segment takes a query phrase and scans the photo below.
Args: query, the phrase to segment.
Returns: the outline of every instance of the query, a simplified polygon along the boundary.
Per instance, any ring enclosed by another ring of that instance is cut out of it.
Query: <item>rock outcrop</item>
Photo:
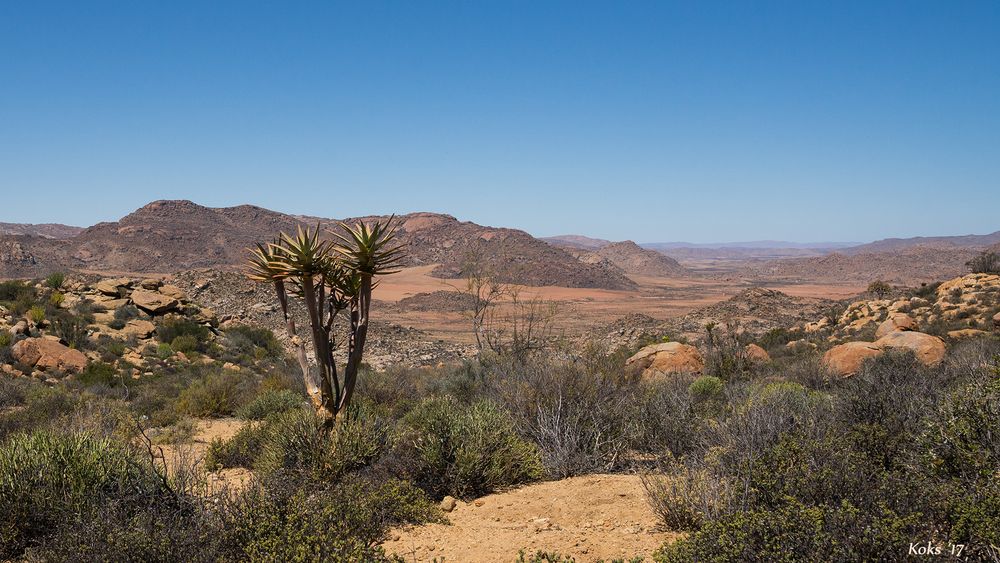
[[[15,360],[21,364],[46,372],[77,373],[86,368],[87,358],[82,352],[70,348],[53,339],[45,338],[28,338],[15,343],[11,351]]]
[[[704,368],[704,360],[696,347],[678,342],[667,342],[644,347],[626,361],[626,369],[632,373],[641,373],[643,378],[654,378],[676,373],[701,373]]]
[[[911,350],[922,364],[930,366],[937,365],[943,360],[946,349],[944,342],[938,337],[914,331],[897,331],[888,334],[876,341],[874,345],[883,349],[894,348]]]
[[[838,376],[847,377],[856,374],[860,369],[865,360],[881,355],[884,351],[881,347],[871,342],[847,342],[833,347],[824,354],[822,362],[825,367]]]

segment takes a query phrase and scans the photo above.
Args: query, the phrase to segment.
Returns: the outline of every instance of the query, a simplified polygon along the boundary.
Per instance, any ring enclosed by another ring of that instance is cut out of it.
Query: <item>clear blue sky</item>
[[[1000,230],[1000,2],[804,2],[551,2],[539,1],[393,2],[49,1],[0,2],[0,221],[85,224],[114,219],[154,199],[185,198],[213,207],[249,203],[288,212],[333,216],[429,210],[485,224],[520,227],[540,236],[569,233],[638,241],[809,240],[868,240],[889,236],[982,233]]]

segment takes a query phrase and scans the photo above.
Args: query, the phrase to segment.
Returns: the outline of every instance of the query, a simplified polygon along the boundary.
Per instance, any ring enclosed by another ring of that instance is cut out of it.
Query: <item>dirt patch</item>
[[[245,425],[244,421],[233,418],[223,418],[221,419],[203,419],[198,421],[195,433],[190,442],[158,446],[163,449],[163,454],[169,473],[173,474],[183,467],[203,468],[206,454],[210,445],[214,439],[229,440]],[[239,489],[251,480],[252,475],[249,470],[242,468],[226,468],[218,471],[207,473],[206,476],[209,493],[227,487]]]
[[[384,546],[388,552],[397,554],[409,561],[487,562],[515,561],[521,548],[530,554],[537,550],[554,551],[574,557],[580,562],[640,555],[647,558],[666,541],[676,539],[680,535],[659,530],[657,518],[649,506],[639,477],[634,475],[591,475],[531,485],[512,491],[487,496],[469,503],[461,502],[447,516],[451,524],[433,524],[394,531]]]

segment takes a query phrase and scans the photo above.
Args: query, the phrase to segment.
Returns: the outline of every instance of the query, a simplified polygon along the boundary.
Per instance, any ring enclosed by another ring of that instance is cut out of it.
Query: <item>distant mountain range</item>
[[[55,270],[77,270],[138,273],[166,273],[195,268],[224,268],[242,265],[255,242],[269,240],[282,231],[293,231],[297,225],[335,225],[337,220],[290,215],[250,205],[221,208],[209,208],[187,201],[164,200],[152,202],[117,221],[100,223],[75,233],[50,228],[42,229],[20,226],[14,234],[0,235],[0,277],[38,276]],[[612,289],[631,289],[637,285],[621,270],[585,263],[564,250],[545,243],[520,230],[482,226],[443,214],[416,213],[398,217],[399,241],[407,246],[406,266],[437,264],[432,274],[445,278],[459,277],[465,264],[476,260],[508,281],[541,286],[550,285]],[[54,239],[44,233],[64,232],[72,235]]]
[[[413,213],[399,217],[399,241],[407,245],[406,266],[435,265],[432,275],[444,278],[457,278],[473,260],[499,273],[505,280],[530,285],[633,290],[637,285],[629,276],[683,277],[693,275],[688,265],[703,273],[726,271],[757,279],[801,279],[862,280],[882,277],[903,283],[913,279],[940,279],[961,273],[967,259],[983,248],[1000,249],[1000,234],[886,239],[864,244],[841,242],[798,243],[782,241],[751,241],[710,244],[673,242],[638,245],[631,241],[614,242],[575,234],[539,239],[517,229],[484,226],[436,213]],[[212,209],[189,201],[164,200],[151,203],[114,222],[105,222],[86,228],[54,224],[0,223],[0,277],[33,277],[60,270],[136,273],[167,273],[196,268],[233,268],[244,264],[249,246],[301,225],[335,226],[337,220],[288,214],[248,205]]]

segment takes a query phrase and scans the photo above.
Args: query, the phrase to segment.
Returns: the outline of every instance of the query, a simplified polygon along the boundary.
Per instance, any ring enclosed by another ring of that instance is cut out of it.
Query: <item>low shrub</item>
[[[416,484],[438,498],[448,494],[459,497],[480,496],[502,488],[538,479],[544,471],[537,446],[519,437],[509,414],[493,402],[481,401],[466,408],[451,398],[426,399],[404,418],[403,452],[399,458],[412,460],[408,471]]]
[[[27,545],[37,542],[58,526],[73,519],[87,508],[109,499],[121,501],[142,503],[144,498],[162,493],[163,484],[152,468],[121,443],[107,438],[97,438],[86,434],[66,435],[42,432],[13,436],[0,447],[0,506],[5,507],[0,513],[0,557],[13,558]]]
[[[175,352],[179,352],[187,354],[198,351],[202,347],[197,338],[191,335],[181,335],[174,338],[169,344],[171,350]]]
[[[706,521],[714,520],[734,511],[732,484],[726,478],[717,476],[706,468],[681,464],[675,464],[672,468],[658,474],[648,473],[642,475],[642,482],[652,507],[667,529],[677,531],[694,531],[700,529]]]
[[[242,325],[229,328],[225,331],[226,346],[237,354],[257,359],[272,358],[280,358],[284,352],[281,344],[270,329]]]
[[[135,305],[127,304],[115,310],[112,321],[109,322],[109,327],[116,330],[120,330],[125,327],[128,321],[136,319],[141,317],[141,313]]]
[[[181,392],[176,401],[176,408],[180,413],[195,417],[208,417],[231,416],[243,405],[249,393],[249,382],[247,377],[230,371],[209,372],[198,379],[193,380],[189,386]]]
[[[289,390],[283,389],[275,391],[265,391],[259,394],[246,404],[236,411],[236,415],[240,418],[246,420],[262,420],[271,415],[298,408],[302,408],[305,402],[301,396]]]

